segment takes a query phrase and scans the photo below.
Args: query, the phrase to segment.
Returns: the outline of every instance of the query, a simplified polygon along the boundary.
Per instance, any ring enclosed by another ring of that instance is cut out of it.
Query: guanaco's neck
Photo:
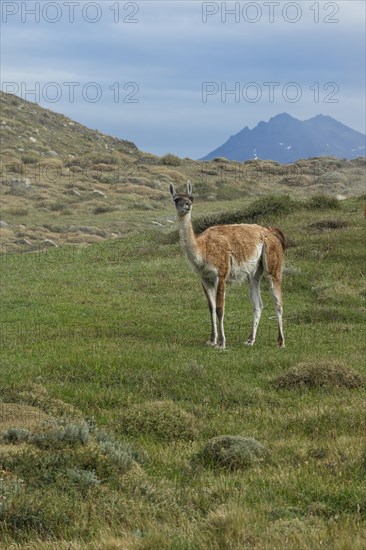
[[[199,248],[193,228],[191,220],[191,213],[189,212],[183,217],[178,216],[179,226],[179,233],[182,246],[185,252],[186,256],[189,261],[194,267],[198,268],[202,267],[203,260]]]

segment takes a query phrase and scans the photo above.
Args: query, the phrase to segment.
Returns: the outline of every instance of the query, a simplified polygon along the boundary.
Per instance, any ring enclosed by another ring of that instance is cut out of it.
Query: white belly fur
[[[262,252],[263,245],[261,242],[257,247],[256,254],[245,262],[241,263],[238,262],[235,257],[231,256],[230,261],[230,270],[229,274],[228,281],[232,283],[237,282],[239,283],[253,276],[257,270],[260,259]]]

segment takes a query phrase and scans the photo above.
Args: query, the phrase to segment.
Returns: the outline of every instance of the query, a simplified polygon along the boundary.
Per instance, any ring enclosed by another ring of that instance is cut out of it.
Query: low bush
[[[30,441],[40,448],[54,448],[79,445],[79,444],[86,445],[89,440],[89,429],[87,424],[79,424],[69,423],[69,424],[45,431],[36,433],[31,437]]]
[[[116,209],[116,207],[106,205],[104,206],[99,205],[101,206],[97,206],[93,209],[93,213],[96,215],[98,215],[115,211]]]
[[[275,217],[288,214],[295,211],[301,207],[301,203],[287,195],[269,195],[256,200],[247,207],[234,211],[229,211],[199,218],[193,222],[196,233],[201,233],[209,227],[216,225],[244,223],[269,223]]]
[[[7,443],[17,444],[20,443],[26,442],[29,440],[30,434],[29,430],[20,428],[9,428],[9,429],[4,432],[3,431],[2,437],[3,441]]]
[[[320,362],[318,363],[300,363],[296,365],[283,374],[276,378],[273,382],[276,389],[292,389],[304,387],[312,388],[323,387],[332,387],[358,388],[364,386],[365,382],[359,373],[350,367],[338,362]]]
[[[340,209],[340,204],[338,200],[334,197],[324,194],[318,194],[311,197],[305,204],[305,208],[309,210],[319,210],[336,209]]]
[[[39,154],[35,152],[29,152],[21,155],[21,159],[24,164],[35,164],[39,162],[40,158]]]
[[[169,166],[179,166],[181,163],[182,162],[180,158],[175,155],[171,154],[167,154],[163,156],[162,156],[160,160],[162,165]]]
[[[268,456],[268,450],[254,438],[246,438],[241,436],[225,435],[212,438],[206,444],[200,453],[196,455],[195,460],[205,466],[220,467],[235,470],[249,467],[254,463],[262,460]]]
[[[66,470],[66,474],[69,480],[73,483],[78,486],[84,495],[88,492],[88,490],[100,484],[101,480],[96,476],[95,470],[88,470],[77,468],[71,468]]]
[[[192,414],[182,409],[177,405],[171,401],[152,401],[130,407],[121,414],[119,420],[119,431],[124,434],[136,436],[140,435],[141,433],[154,436],[163,441],[184,440],[190,440],[195,438],[197,434],[196,419]]]

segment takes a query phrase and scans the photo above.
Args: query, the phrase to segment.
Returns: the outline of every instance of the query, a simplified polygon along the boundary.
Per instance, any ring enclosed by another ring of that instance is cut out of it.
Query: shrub
[[[30,153],[25,153],[21,155],[21,159],[24,164],[34,164],[38,163],[40,158],[38,153],[34,152],[28,152]]]
[[[209,227],[216,225],[226,224],[247,223],[269,222],[272,218],[276,216],[289,214],[297,209],[301,208],[301,204],[287,195],[278,195],[274,196],[268,195],[253,202],[246,208],[234,211],[229,211],[199,218],[193,222],[195,232],[200,233]]]
[[[101,183],[106,184],[115,184],[119,182],[119,176],[118,172],[112,172],[106,173],[102,173],[98,172],[95,177],[95,179]]]
[[[72,468],[66,470],[67,477],[74,483],[78,485],[83,492],[86,492],[92,487],[100,484],[101,482],[96,475],[95,470],[88,470],[77,468]]]
[[[364,386],[364,381],[360,374],[350,367],[338,362],[333,362],[321,361],[318,363],[299,363],[277,378],[273,382],[276,389],[292,389],[304,387],[312,388],[321,387],[337,387],[356,388]]]
[[[167,154],[160,158],[161,164],[168,166],[179,166],[181,163],[182,162],[180,158],[172,154]]]
[[[116,441],[110,434],[98,431],[95,434],[95,438],[99,445],[101,452],[111,458],[109,459],[123,470],[127,470],[136,462],[140,463],[144,460],[141,454],[134,450],[127,443]]]
[[[161,440],[168,441],[179,439],[188,440],[193,439],[197,436],[196,421],[194,416],[181,408],[171,401],[152,401],[130,407],[123,412],[119,419],[120,432],[130,435],[138,436],[142,433],[154,436]]]
[[[105,441],[100,443],[100,448],[103,454],[107,455],[113,463],[115,463],[123,471],[127,471],[134,463],[131,449],[127,446],[121,443],[117,443],[109,441]]]
[[[102,153],[98,153],[91,155],[90,156],[89,160],[95,164],[117,164],[118,162],[118,155],[117,155],[113,153],[104,152]]]
[[[266,448],[254,438],[246,438],[241,436],[225,435],[212,438],[206,444],[200,453],[195,457],[198,462],[204,465],[209,466],[226,468],[232,470],[246,468],[268,456],[268,452]]]
[[[96,215],[112,212],[116,210],[116,207],[112,206],[104,205],[99,205],[101,206],[97,206],[93,209],[93,213]]]
[[[30,433],[27,429],[15,428],[9,428],[9,429],[5,431],[2,435],[2,439],[7,443],[20,443],[27,442],[29,439]]]
[[[64,210],[67,206],[67,204],[61,201],[57,201],[55,202],[50,204],[49,206],[50,210],[55,212]]]
[[[247,216],[251,218],[254,221],[259,218],[263,219],[267,219],[271,216],[275,216],[286,215],[296,211],[301,208],[301,204],[296,199],[292,199],[290,195],[267,195],[251,203],[247,210]]]
[[[225,157],[215,157],[213,160],[213,162],[220,163],[227,163],[230,161]]]
[[[55,447],[58,448],[68,446],[74,446],[79,444],[86,445],[89,440],[89,429],[87,424],[70,424],[46,431],[36,433],[31,439],[32,443],[41,448],[51,448]]]
[[[305,208],[312,210],[340,209],[339,201],[334,197],[328,195],[322,194],[318,194],[310,198],[305,204]]]

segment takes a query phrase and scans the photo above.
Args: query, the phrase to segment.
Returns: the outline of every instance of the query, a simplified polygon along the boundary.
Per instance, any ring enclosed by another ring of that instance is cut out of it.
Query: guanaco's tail
[[[269,227],[268,229],[277,237],[281,244],[283,251],[285,251],[286,247],[286,239],[284,234],[279,228],[275,227]]]

